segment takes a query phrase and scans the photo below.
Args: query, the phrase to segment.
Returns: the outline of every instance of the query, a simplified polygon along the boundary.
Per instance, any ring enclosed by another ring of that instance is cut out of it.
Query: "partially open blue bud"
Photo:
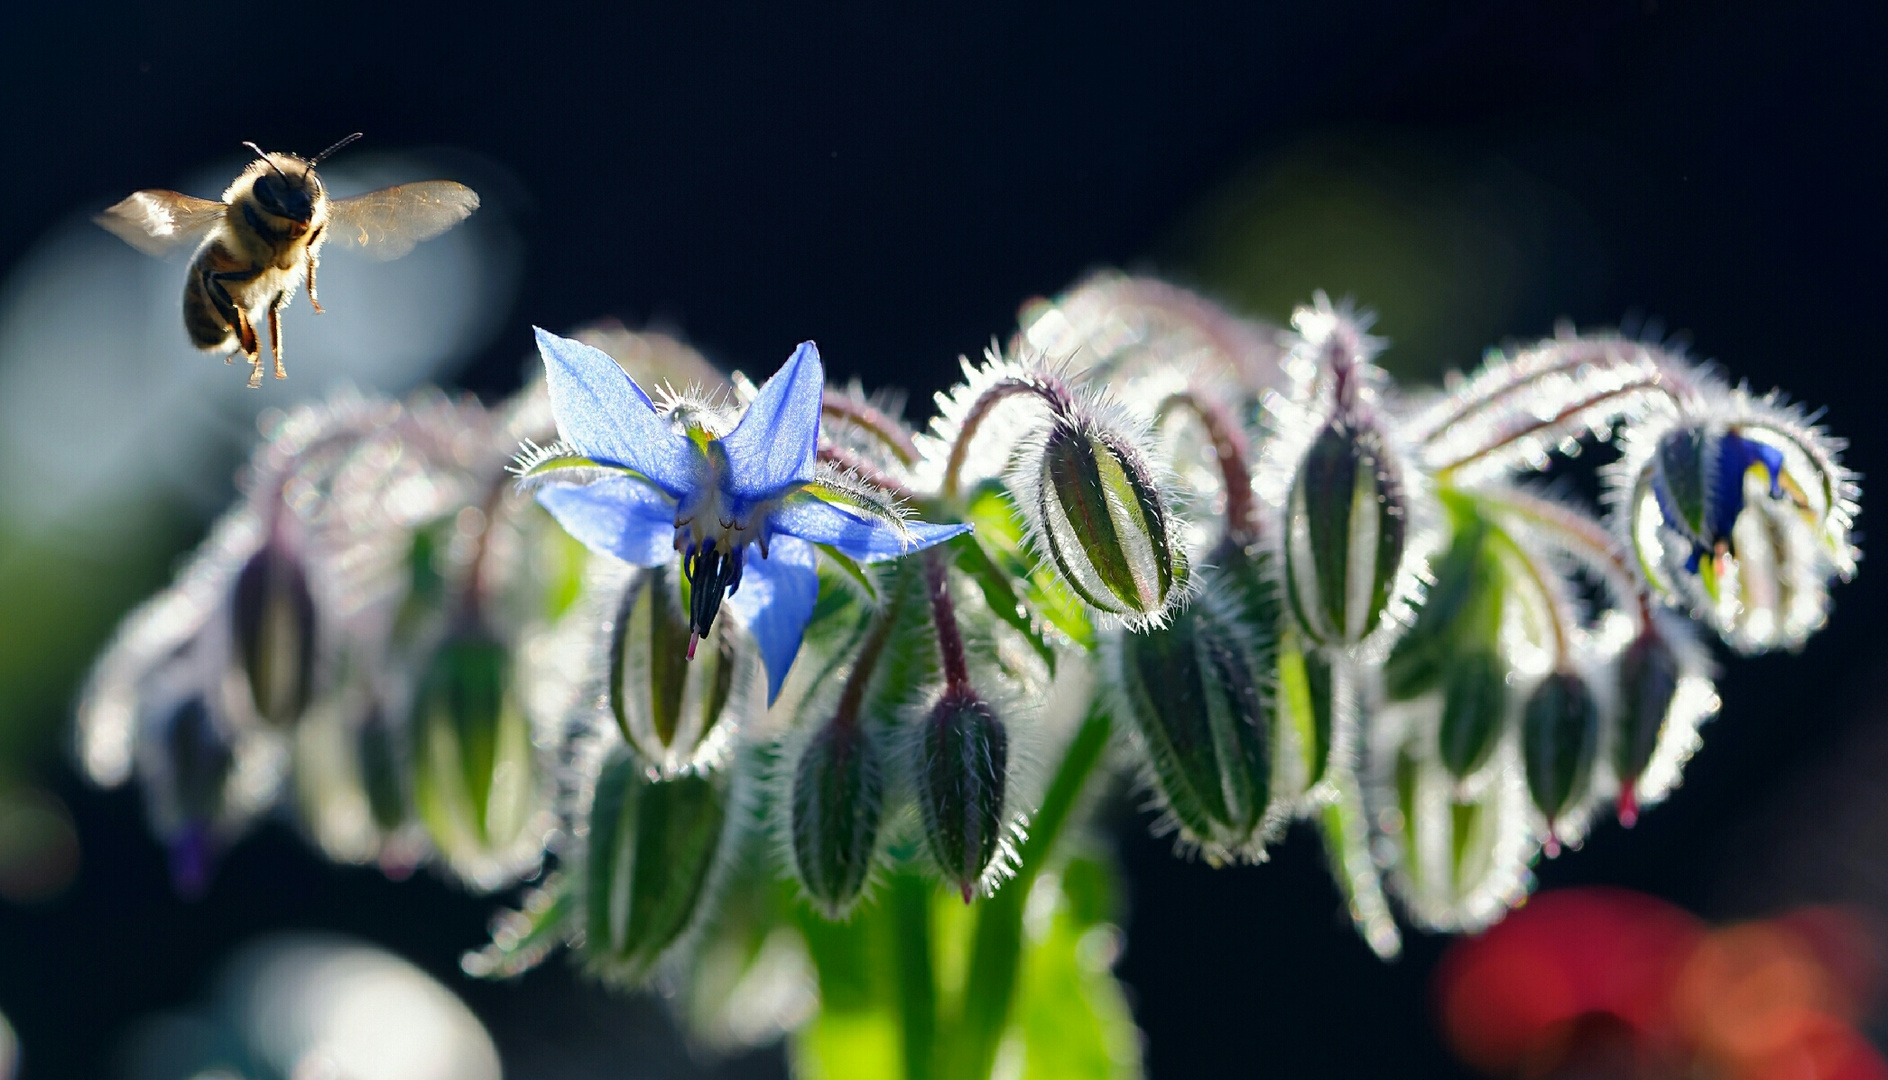
[[[1711,568],[1701,566],[1702,560],[1719,553],[1720,545],[1729,545],[1732,530],[1745,507],[1745,477],[1753,468],[1764,471],[1770,498],[1782,498],[1783,452],[1731,429],[1713,434],[1699,427],[1680,427],[1668,433],[1659,441],[1654,458],[1653,489],[1668,525],[1685,536],[1690,545],[1685,568],[1692,573],[1710,572]]]
[[[1111,670],[1125,714],[1145,748],[1159,802],[1178,826],[1183,842],[1197,847],[1210,862],[1262,858],[1273,794],[1274,706],[1270,685],[1277,654],[1277,606],[1274,590],[1257,568],[1247,565],[1244,583],[1229,569],[1215,568],[1204,572],[1202,594],[1162,629],[1120,636]],[[1259,591],[1256,619],[1239,602],[1247,583]],[[1315,766],[1319,774],[1328,752],[1328,738]]]
[[[1160,621],[1183,595],[1187,569],[1169,506],[1143,457],[1119,433],[1067,418],[1058,418],[1045,438],[1034,481],[1035,501],[1030,514],[1043,548],[1070,587],[1086,604],[1137,625]]]
[[[1340,414],[1323,427],[1298,464],[1287,501],[1285,574],[1288,596],[1296,619],[1310,640],[1326,646],[1354,646],[1373,634],[1384,621],[1402,565],[1409,532],[1407,500],[1400,471],[1375,424]]]
[[[473,630],[451,636],[434,655],[418,690],[413,707],[410,762],[414,802],[422,824],[455,873],[478,887],[496,888],[536,861],[522,862],[519,852],[533,847],[539,838],[528,835],[544,798],[528,721],[517,699],[509,650],[501,643]]]
[[[690,620],[677,603],[675,586],[665,567],[639,573],[624,591],[612,628],[608,693],[611,710],[625,739],[648,762],[669,773],[687,768],[739,726],[738,713],[753,696],[759,663],[747,634],[726,631],[706,639],[690,662]]]
[[[621,747],[607,759],[598,777],[590,810],[584,864],[583,957],[592,969],[611,979],[635,984],[647,979],[663,956],[705,910],[727,820],[727,799],[720,782],[697,773],[650,780],[643,762]]]
[[[317,614],[307,578],[299,560],[277,543],[268,543],[251,556],[237,576],[232,601],[232,628],[235,646],[256,716],[274,726],[287,726],[301,716],[311,696],[315,667]]]
[[[1854,477],[1839,461],[1840,444],[1770,399],[1753,400],[1738,391],[1727,401],[1701,403],[1706,418],[1680,417],[1674,426],[1627,446],[1627,455],[1613,471],[1616,523],[1653,587],[1713,627],[1733,647],[1748,652],[1798,645],[1825,622],[1830,581],[1853,574],[1856,556],[1851,534],[1857,491]]]
[[[949,881],[958,888],[966,903],[972,899],[998,853],[1005,824],[1005,793],[1008,759],[1008,736],[1003,724],[989,704],[971,694],[955,695],[947,692],[922,722],[917,742],[917,759],[912,766],[924,836],[932,856]]]
[[[792,773],[790,795],[790,846],[795,872],[809,900],[826,918],[843,918],[861,896],[877,850],[885,796],[881,756],[876,740],[863,724],[832,722],[822,727],[806,744]]]
[[[1597,701],[1585,680],[1575,672],[1557,671],[1542,680],[1525,701],[1522,716],[1522,747],[1526,778],[1534,801],[1552,828],[1555,822],[1578,803],[1585,789],[1597,751],[1601,717]],[[1557,847],[1550,841],[1550,852]]]

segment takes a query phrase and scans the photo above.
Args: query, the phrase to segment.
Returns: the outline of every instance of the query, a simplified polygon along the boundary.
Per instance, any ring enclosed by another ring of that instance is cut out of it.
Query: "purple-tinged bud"
[[[1183,595],[1187,571],[1171,510],[1144,458],[1118,432],[1059,416],[1046,436],[1031,481],[1035,497],[1029,514],[1045,551],[1073,591],[1088,605],[1138,626],[1161,621]]]
[[[876,853],[885,798],[881,757],[876,741],[865,725],[855,722],[831,722],[822,727],[805,745],[792,773],[790,795],[790,846],[795,872],[809,900],[826,918],[843,918],[861,896]]]
[[[693,773],[652,780],[634,754],[620,747],[605,763],[598,777],[590,811],[583,886],[584,907],[582,952],[588,967],[608,978],[631,984],[645,981],[669,949],[705,910],[727,820],[727,800],[721,784],[711,777]]]
[[[1005,821],[1004,808],[1009,736],[991,706],[973,694],[946,693],[921,724],[913,767],[923,831],[933,859],[969,903],[999,853]]]
[[[1555,822],[1576,805],[1585,790],[1597,750],[1601,718],[1598,704],[1586,680],[1576,673],[1558,670],[1544,678],[1527,697],[1522,714],[1522,749],[1527,783],[1534,801],[1552,828]],[[1550,855],[1559,849],[1551,836],[1548,845]]]
[[[180,704],[160,732],[162,761],[161,778],[150,793],[163,804],[152,808],[159,828],[167,833],[166,840],[174,889],[185,899],[198,899],[207,891],[222,844],[217,828],[226,818],[228,786],[236,765],[236,752],[228,732],[221,727],[200,698],[192,697]]]
[[[679,772],[698,762],[738,726],[740,712],[751,698],[759,664],[751,640],[745,634],[725,632],[708,639],[690,662],[690,620],[678,605],[673,580],[664,567],[636,575],[624,592],[612,625],[608,697],[613,715],[625,739],[643,759],[665,772]]]
[[[1295,617],[1311,640],[1326,646],[1356,645],[1378,630],[1393,597],[1408,541],[1409,513],[1400,468],[1392,458],[1380,431],[1369,421],[1341,414],[1324,426],[1299,461],[1288,498],[1285,562],[1287,592]]]
[[[266,544],[251,557],[238,574],[232,600],[232,630],[238,656],[257,718],[277,727],[286,727],[301,716],[311,696],[316,658],[317,611],[301,562],[277,543]]]
[[[1658,630],[1648,627],[1627,648],[1618,660],[1619,699],[1613,750],[1613,765],[1620,784],[1617,811],[1622,826],[1635,825],[1639,813],[1638,784],[1661,739],[1684,672],[1679,654]]]

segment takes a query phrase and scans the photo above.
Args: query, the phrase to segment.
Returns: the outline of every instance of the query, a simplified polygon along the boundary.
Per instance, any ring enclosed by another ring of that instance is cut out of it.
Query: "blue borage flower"
[[[825,378],[817,347],[806,341],[763,386],[733,429],[724,434],[704,410],[662,412],[616,361],[598,349],[538,329],[537,336],[561,443],[542,448],[528,446],[517,467],[523,481],[537,486],[537,498],[568,532],[590,548],[641,566],[663,565],[678,551],[689,590],[690,656],[698,639],[710,631],[724,597],[760,645],[768,674],[770,703],[777,696],[812,614],[817,593],[816,547],[825,547],[864,564],[895,558],[964,533],[970,527],[907,521],[899,504],[859,481],[820,471],[816,461]]]

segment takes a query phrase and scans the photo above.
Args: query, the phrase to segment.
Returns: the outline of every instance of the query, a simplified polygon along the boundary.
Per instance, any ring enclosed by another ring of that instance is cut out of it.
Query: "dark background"
[[[460,384],[491,396],[516,388],[532,322],[560,330],[602,315],[673,325],[719,361],[765,371],[801,339],[817,338],[834,376],[905,384],[920,405],[953,377],[955,357],[1009,331],[1017,304],[1104,264],[1161,270],[1278,317],[1320,285],[1378,306],[1403,373],[1470,365],[1480,345],[1545,333],[1562,314],[1586,326],[1654,316],[1760,388],[1781,383],[1855,443],[1847,460],[1865,474],[1888,475],[1880,462],[1884,100],[1880,18],[1858,3],[1459,2],[1303,3],[1152,12],[1112,4],[895,16],[862,6],[787,12],[762,3],[570,14],[541,5],[354,11],[310,5],[189,11],[165,6],[9,14],[0,51],[0,269],[10,268],[55,221],[202,168],[242,139],[310,153],[357,127],[380,149],[447,148],[480,156],[526,245],[524,276],[505,329],[460,375]],[[0,903],[0,1007],[21,1032],[31,1078],[102,1075],[132,1019],[193,1000],[228,949],[265,928],[332,928],[381,942],[448,981],[487,1021],[514,1076],[673,1075],[687,1059],[642,1037],[661,1026],[653,1011],[581,985],[558,964],[509,986],[478,985],[456,975],[457,954],[480,939],[490,906],[425,877],[402,884],[324,864],[277,826],[239,846],[205,901],[174,901],[133,794],[88,792],[49,749],[44,768],[76,817],[85,858],[78,881],[59,898],[27,908]],[[1349,930],[1312,836],[1295,834],[1267,867],[1220,871],[1176,860],[1124,809],[1116,832],[1133,887],[1124,962],[1153,1076],[1455,1076],[1427,1012],[1426,979],[1444,942],[1416,937],[1399,963],[1379,964]],[[1540,868],[1546,886],[1605,880],[1650,890],[1716,919],[1757,915],[1815,899],[1882,903],[1879,780],[1857,762],[1880,760],[1882,577],[1868,566],[1803,654],[1730,662],[1720,688],[1726,703],[1681,791],[1628,834],[1604,824],[1583,850]],[[770,1076],[778,1059],[759,1054],[731,1071]]]

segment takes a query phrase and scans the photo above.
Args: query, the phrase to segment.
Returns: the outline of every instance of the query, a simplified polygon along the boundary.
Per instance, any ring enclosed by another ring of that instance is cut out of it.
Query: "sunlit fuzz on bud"
[[[1040,554],[1045,555],[1078,597],[1095,609],[1118,617],[1131,628],[1160,624],[1182,600],[1188,571],[1168,499],[1159,488],[1152,470],[1127,433],[1080,415],[1057,415],[1034,453],[1020,454],[1010,480]]]
[[[758,694],[759,661],[748,635],[726,632],[696,644],[691,664],[689,620],[681,608],[670,568],[660,567],[635,574],[624,589],[611,625],[608,698],[617,726],[642,759],[667,774],[717,760],[740,725],[741,715]]]
[[[968,903],[986,881],[1001,846],[1005,825],[1005,793],[1009,752],[1007,730],[992,707],[972,693],[947,691],[921,723],[912,769],[923,831],[931,857]]]
[[[1858,491],[1854,476],[1839,461],[1840,444],[1774,400],[1710,385],[1684,412],[1638,430],[1628,428],[1623,458],[1611,471],[1610,495],[1615,526],[1654,588],[1704,621],[1734,647],[1746,652],[1799,645],[1826,620],[1831,580],[1852,575],[1856,558],[1851,532]]]
[[[307,706],[311,694],[316,656],[317,611],[301,562],[280,543],[266,543],[251,557],[238,574],[232,599],[232,627],[237,653],[248,687],[248,695],[260,720],[283,727],[297,719]]]
[[[1277,660],[1277,604],[1270,584],[1256,567],[1246,567],[1248,581],[1235,580],[1235,571],[1216,567],[1201,574],[1202,592],[1164,628],[1114,637],[1106,665],[1118,696],[1120,714],[1130,722],[1148,763],[1152,789],[1184,846],[1197,848],[1210,863],[1260,860],[1268,837],[1285,820],[1273,805],[1275,723],[1271,683]],[[1262,594],[1242,605],[1248,587]]]
[[[589,809],[583,861],[583,959],[591,970],[616,982],[645,982],[670,949],[706,910],[729,816],[724,782],[695,772],[651,780],[642,762],[621,746],[604,761]]]
[[[829,722],[807,741],[791,773],[789,796],[789,844],[793,868],[807,898],[826,918],[845,918],[860,897],[868,879],[878,845],[885,797],[881,752],[874,735],[858,722]]]
[[[481,890],[499,888],[535,866],[541,854],[543,808],[546,798],[528,722],[517,696],[510,652],[504,644],[476,631],[461,631],[441,645],[427,667],[414,700],[410,730],[413,799],[421,823],[455,875]]]
[[[1527,783],[1535,805],[1547,820],[1549,831],[1548,850],[1551,855],[1559,850],[1553,833],[1556,822],[1579,803],[1586,790],[1597,752],[1601,720],[1600,707],[1588,682],[1578,673],[1563,670],[1550,673],[1528,694],[1522,709],[1522,755]]]

